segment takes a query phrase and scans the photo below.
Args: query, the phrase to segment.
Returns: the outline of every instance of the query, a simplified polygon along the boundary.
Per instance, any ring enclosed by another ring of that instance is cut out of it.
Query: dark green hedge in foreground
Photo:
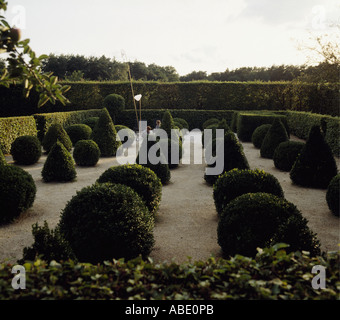
[[[121,260],[95,265],[71,261],[60,263],[53,261],[49,264],[38,259],[33,263],[26,263],[26,289],[20,290],[12,289],[11,282],[14,276],[11,272],[12,265],[0,264],[0,299],[130,299],[166,299],[170,300],[179,299],[186,300],[193,299],[197,300],[201,299],[210,300],[216,299],[237,300],[281,299],[286,300],[311,300],[315,299],[326,300],[334,300],[339,299],[339,253],[329,253],[327,257],[310,258],[306,252],[302,253],[298,252],[287,254],[282,243],[269,248],[260,250],[254,259],[238,255],[228,260],[210,258],[206,261],[190,262],[183,264],[156,264],[138,259],[125,262]],[[313,289],[312,280],[317,274],[311,273],[314,265],[320,265],[326,268],[326,289]]]

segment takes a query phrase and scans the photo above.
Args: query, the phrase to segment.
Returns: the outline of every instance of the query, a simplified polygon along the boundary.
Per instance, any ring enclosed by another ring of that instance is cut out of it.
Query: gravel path
[[[151,256],[155,262],[167,261],[186,262],[190,256],[193,261],[209,258],[212,254],[216,257],[220,256],[220,249],[217,243],[217,218],[212,193],[212,187],[206,184],[203,178],[205,165],[200,153],[202,150],[201,145],[191,143],[190,154],[186,152],[182,161],[192,164],[181,164],[178,168],[171,171],[171,182],[163,188],[162,199],[158,213],[154,232],[156,242]],[[76,181],[67,183],[43,183],[41,177],[41,172],[46,156],[43,156],[37,164],[23,168],[33,175],[37,188],[37,194],[33,207],[26,211],[13,223],[0,227],[0,262],[14,263],[22,257],[23,248],[32,244],[32,224],[38,222],[41,226],[45,219],[51,228],[55,227],[59,220],[61,211],[76,192],[93,183],[108,167],[119,164],[116,158],[101,158],[96,167],[86,168],[76,167],[77,175]],[[252,168],[259,168],[275,175],[279,180],[284,190],[286,199],[294,203],[308,220],[310,228],[317,233],[324,251],[337,250],[340,242],[339,229],[339,218],[332,215],[327,206],[325,198],[326,190],[304,188],[293,185],[289,177],[289,173],[280,171],[275,168],[272,160],[260,158],[259,150],[254,148],[251,143],[243,143],[245,153]],[[202,164],[193,164],[193,158],[195,154],[201,160]],[[5,158],[9,163],[13,163],[10,156]],[[200,135],[192,134],[196,136],[200,142]]]

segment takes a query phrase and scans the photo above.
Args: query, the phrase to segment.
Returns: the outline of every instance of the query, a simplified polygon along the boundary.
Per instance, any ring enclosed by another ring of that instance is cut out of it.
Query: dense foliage
[[[247,159],[244,153],[243,148],[241,144],[232,132],[229,131],[225,133],[223,140],[216,140],[216,150],[221,150],[220,145],[223,143],[224,153],[216,156],[217,157],[222,157],[223,162],[224,166],[223,168],[223,172],[227,172],[235,168],[242,169],[249,169],[249,164]],[[219,175],[213,175],[209,174],[209,175],[205,173],[204,176],[205,181],[212,186],[215,183]],[[211,162],[206,155],[206,161]],[[208,166],[213,166],[216,164],[211,164]]]
[[[121,144],[121,141],[117,137],[117,132],[110,116],[106,108],[103,108],[100,116],[92,132],[91,139],[96,142],[100,150],[102,157],[111,157],[116,155],[117,150]]]
[[[69,137],[71,141],[73,146],[80,140],[89,140],[91,136],[92,132],[92,128],[84,124],[74,124],[65,128],[65,130]]]
[[[182,264],[170,263],[156,264],[149,260],[136,259],[128,261],[120,260],[107,261],[101,264],[78,263],[71,260],[59,263],[55,261],[48,263],[39,259],[31,262],[27,261],[24,265],[29,275],[26,280],[26,290],[14,290],[10,284],[13,278],[12,265],[6,263],[0,265],[0,296],[1,300],[34,299],[62,299],[66,300],[83,299],[88,300],[93,299],[172,300],[282,300],[338,300],[340,253],[329,253],[323,257],[312,257],[306,252],[286,252],[286,245],[279,244],[269,248],[259,249],[255,257],[251,258],[240,255],[236,255],[227,260],[210,258],[205,261],[186,262]],[[312,273],[313,266],[323,266],[327,272],[325,280],[325,289],[314,289],[311,283],[316,274]]]
[[[132,145],[135,140],[136,136],[135,137],[135,132],[126,126],[122,125],[115,125],[115,128],[120,139],[122,143],[123,145],[124,143],[124,147],[128,147]]]
[[[60,123],[56,123],[52,125],[51,125],[46,133],[42,142],[42,145],[47,154],[48,153],[49,153],[56,142],[58,141],[63,144],[63,145],[67,151],[71,151],[72,147],[72,142],[70,138],[63,127]]]
[[[99,160],[100,156],[100,150],[97,144],[92,140],[79,140],[75,145],[73,152],[73,157],[77,165],[82,166],[95,166]]]
[[[258,247],[266,247],[282,241],[290,245],[289,251],[304,250],[309,251],[312,255],[316,255],[320,254],[320,244],[315,235],[307,226],[307,221],[293,204],[284,199],[268,193],[248,193],[240,196],[231,201],[224,209],[220,217],[218,225],[218,242],[222,249],[224,256],[232,256],[236,254],[251,256],[255,255]]]
[[[338,174],[332,178],[328,186],[326,194],[326,199],[329,209],[331,210],[334,215],[339,216],[340,198],[340,174]]]
[[[313,126],[305,145],[295,162],[290,172],[290,177],[295,184],[306,187],[321,188],[326,189],[328,186],[331,180],[337,173],[337,166],[333,154],[322,133],[319,126]]]
[[[252,135],[251,140],[254,146],[255,147],[259,149],[260,149],[263,141],[267,133],[271,126],[271,124],[264,124],[262,125],[261,125],[255,129]]]
[[[283,190],[277,178],[270,174],[258,169],[253,170],[247,169],[241,170],[237,169],[233,169],[219,176],[213,187],[213,195],[216,208],[218,214],[221,215],[224,209],[228,204],[232,200],[243,194],[250,193],[256,193],[260,192],[273,194],[283,199],[284,195]]]
[[[124,258],[129,259],[137,257],[138,255],[147,256],[150,252],[154,243],[153,232],[154,221],[153,217],[138,194],[131,188],[125,185],[107,183],[103,183],[84,188],[80,191],[68,202],[65,208],[62,212],[60,222],[58,226],[61,233],[68,242],[77,259],[83,262],[90,262],[95,263],[108,260]]]
[[[134,164],[130,165],[126,165],[114,166],[104,171],[98,179],[97,182],[102,183],[110,182],[111,183],[123,184],[128,186],[135,190],[141,197],[152,214],[155,215],[160,203],[162,192],[162,185],[160,180],[154,172],[150,169],[138,164]]]
[[[108,111],[113,121],[116,122],[116,119],[120,112],[121,113],[125,108],[125,100],[121,95],[117,94],[109,94],[104,98],[103,105]]]
[[[268,158],[272,159],[274,155],[275,150],[278,146],[281,143],[289,140],[287,132],[284,126],[280,120],[276,118],[273,122],[264,139],[261,145],[260,152],[261,157]]]
[[[28,165],[35,164],[40,159],[42,152],[41,144],[39,140],[36,136],[30,136],[24,135],[26,136],[21,136],[17,138],[12,144],[11,149],[11,154],[15,162],[20,165]]]
[[[91,117],[89,118],[88,118],[82,121],[83,124],[87,125],[93,130],[96,124],[99,119],[99,117]]]
[[[36,185],[31,175],[21,168],[11,165],[0,165],[0,209],[1,207],[0,216],[0,224],[8,223],[19,216],[23,212],[32,206],[36,195]]]
[[[294,141],[286,141],[281,143],[277,146],[277,147],[274,152],[273,159],[275,167],[280,170],[289,172],[294,164],[297,158],[305,144],[304,142]]]
[[[26,117],[18,117],[0,118],[0,148],[4,154],[9,154],[10,152],[12,144],[16,138],[25,135],[37,136],[37,131],[36,124],[34,119],[31,115]]]
[[[45,182],[53,182],[51,181],[64,182],[72,181],[76,178],[77,174],[75,169],[74,160],[72,156],[68,150],[64,146],[61,142],[57,141],[53,146],[49,153],[45,162],[41,173],[42,177]]]

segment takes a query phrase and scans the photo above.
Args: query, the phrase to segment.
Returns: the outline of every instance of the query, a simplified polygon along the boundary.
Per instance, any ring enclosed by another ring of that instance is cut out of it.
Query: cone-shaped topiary
[[[163,185],[167,184],[170,180],[171,178],[171,174],[168,163],[167,162],[162,152],[161,151],[160,146],[159,144],[159,149],[156,155],[158,157],[163,159],[157,164],[153,164],[150,162],[149,155],[146,160],[147,163],[143,164],[140,163],[139,153],[136,159],[136,164],[141,164],[141,165],[150,169],[155,172],[158,177],[161,181]],[[159,142],[155,141],[151,141],[147,139],[144,139],[142,143],[141,150],[147,150],[149,153],[149,149],[157,143]]]
[[[0,165],[6,165],[7,163],[4,155],[0,147]]]
[[[329,208],[335,216],[339,216],[340,196],[340,174],[338,174],[334,177],[333,177],[328,186],[326,196],[326,200]]]
[[[320,244],[314,233],[307,226],[308,221],[302,215],[295,205],[282,198],[266,193],[248,193],[240,196],[229,202],[222,212],[218,225],[218,242],[222,249],[224,256],[232,256],[239,254],[249,256],[255,256],[258,247],[262,248],[271,246],[277,243],[285,243],[289,244],[289,251],[300,251],[302,250],[309,251],[312,256],[320,254]]]
[[[280,143],[276,149],[275,149],[273,158],[275,167],[283,171],[285,171],[289,172],[291,169],[302,149],[305,144],[305,143],[297,141],[287,141]]]
[[[276,148],[281,142],[288,141],[288,135],[286,130],[284,126],[281,121],[277,118],[275,118],[262,143],[260,151],[261,157],[266,158],[272,159]]]
[[[115,156],[118,148],[121,144],[120,140],[117,141],[117,132],[115,128],[111,118],[106,108],[104,108],[93,130],[92,135],[92,140],[96,142],[101,152],[101,156],[106,157],[110,157]]]
[[[216,139],[216,150],[220,150],[220,145],[224,143],[224,153],[219,155],[218,153],[216,157],[223,157],[222,162],[223,160],[224,166],[223,172],[227,172],[235,168],[242,169],[249,169],[249,164],[247,159],[243,151],[243,148],[233,132],[229,131],[224,135],[224,139]],[[215,183],[219,175],[209,175],[205,174],[204,178],[211,186]],[[206,154],[206,161],[210,161],[208,160]],[[213,164],[209,166],[214,166],[214,164]]]
[[[217,124],[213,124],[205,128],[202,134],[202,143],[203,147],[205,147],[204,136],[205,130],[207,130],[211,129],[212,131],[212,139],[207,142],[209,143],[216,139],[216,130],[218,129],[222,129],[224,130],[224,134],[227,132],[232,132],[230,128],[225,119],[220,120]]]
[[[21,213],[32,206],[36,195],[36,185],[31,175],[23,169],[19,167],[11,165],[0,165],[0,224],[7,223],[18,217]]]
[[[28,165],[35,164],[40,159],[41,155],[41,144],[39,140],[36,136],[31,136],[27,135],[25,136],[21,136],[15,139],[11,146],[11,154],[15,162],[20,165]]]
[[[271,124],[264,124],[262,125],[261,125],[255,129],[252,135],[252,142],[255,147],[259,149],[260,149],[263,141],[271,126]]]
[[[76,177],[76,172],[73,159],[70,153],[66,149],[63,144],[57,141],[49,153],[44,165],[42,172],[42,177],[45,182],[58,181],[65,182],[74,180]]]
[[[121,95],[117,94],[108,94],[104,99],[104,103],[103,101],[104,106],[108,111],[113,121],[116,121],[117,117],[125,108],[125,100]]]
[[[329,146],[326,142],[321,132],[320,127],[316,125],[311,128],[307,141],[300,154],[296,160],[290,172],[290,177],[295,184],[306,187],[319,188],[326,189],[334,176],[337,175],[337,166],[331,150]]]
[[[171,129],[175,129],[175,126],[173,118],[170,112],[168,110],[164,112],[162,119],[161,125],[161,129],[165,130],[167,133],[169,139],[171,136]]]
[[[71,151],[72,147],[72,143],[68,135],[62,125],[58,123],[54,123],[56,124],[51,125],[44,137],[43,140],[42,145],[47,154],[48,153],[49,153],[54,144],[58,141],[62,143],[66,149],[66,150]]]
[[[150,252],[154,243],[153,229],[155,221],[139,195],[132,188],[121,184],[105,183],[103,184],[95,184],[85,188],[78,192],[67,204],[61,215],[59,226],[61,234],[68,242],[77,259],[83,262],[97,263],[106,260],[125,258],[127,260],[134,258],[141,254],[144,259]]]

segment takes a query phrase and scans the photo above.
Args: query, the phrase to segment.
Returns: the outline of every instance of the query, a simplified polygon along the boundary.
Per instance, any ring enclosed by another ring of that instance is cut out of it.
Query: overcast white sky
[[[340,1],[334,0],[160,0],[8,0],[9,6],[6,16],[9,22],[22,28],[24,38],[30,38],[32,47],[37,53],[74,54],[114,57],[119,61],[123,61],[121,53],[123,49],[129,61],[139,60],[148,64],[155,63],[162,66],[172,65],[181,76],[193,71],[222,72],[228,68],[233,69],[244,66],[267,66],[285,64],[302,64],[306,62],[306,54],[297,49],[299,43],[307,43],[311,35],[339,32],[339,29],[328,26],[332,23],[340,23]]]

